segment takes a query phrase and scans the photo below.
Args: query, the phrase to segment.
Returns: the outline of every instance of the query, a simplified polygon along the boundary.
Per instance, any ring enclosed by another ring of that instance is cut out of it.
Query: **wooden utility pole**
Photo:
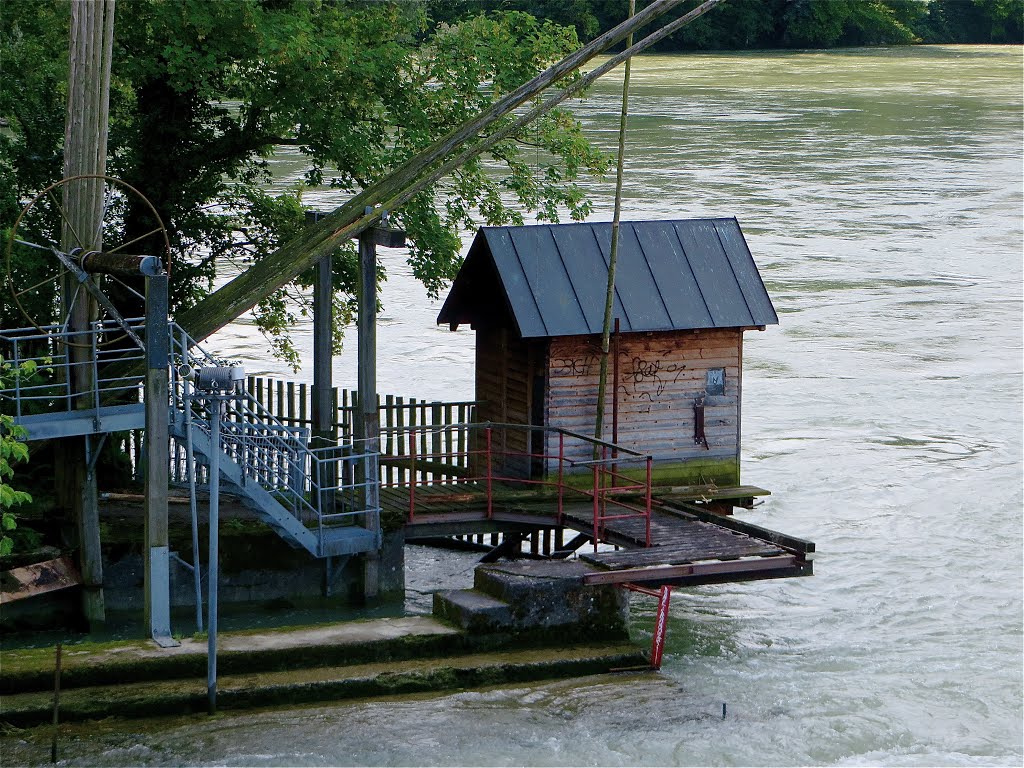
[[[480,155],[573,95],[587,87],[604,74],[710,10],[725,0],[709,0],[608,60],[584,76],[500,129],[480,139],[481,135],[516,109],[636,30],[679,4],[683,0],[656,0],[630,19],[610,30],[517,89],[431,145],[379,181],[370,185],[347,202],[258,262],[190,309],[178,315],[177,320],[198,341],[203,340],[314,265],[319,259],[333,251],[341,241],[358,235],[376,224],[383,210],[396,210],[420,191],[475,157]]]
[[[65,178],[83,175],[104,175],[106,165],[109,85],[113,40],[114,0],[73,0],[71,7],[71,25],[68,96],[63,171]],[[59,493],[68,502],[77,522],[83,583],[83,609],[91,628],[105,621],[96,477],[97,443],[89,436],[62,441],[57,460]],[[95,177],[64,185],[61,249],[66,253],[78,248],[99,251],[101,247],[104,183]],[[74,302],[77,286],[74,276],[69,274],[61,287],[63,316],[70,316],[70,331],[85,332],[95,315],[95,307],[83,290]],[[88,393],[95,385],[90,364],[93,353],[84,335],[73,339],[67,348],[71,369],[70,384],[74,393]],[[92,407],[88,397],[84,397],[79,407]]]

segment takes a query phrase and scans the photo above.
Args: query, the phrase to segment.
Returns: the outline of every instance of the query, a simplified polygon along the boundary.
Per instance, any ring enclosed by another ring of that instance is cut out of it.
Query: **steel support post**
[[[163,274],[148,278],[146,282],[146,310],[145,437],[146,451],[145,474],[145,517],[144,528],[145,550],[145,621],[151,637],[162,647],[177,646],[170,633],[170,588],[168,510],[169,440],[169,373],[168,276]]]
[[[356,438],[363,440],[361,452],[374,453],[379,450],[379,413],[377,404],[376,348],[377,277],[376,231],[371,229],[361,235],[358,242],[360,273],[360,287],[358,305],[358,384],[359,402]],[[364,506],[367,510],[365,528],[379,532],[379,478],[377,461],[368,458],[363,461]],[[364,560],[364,597],[375,598],[379,592],[379,551],[366,553]]]
[[[336,424],[336,415],[333,411],[333,392],[332,369],[333,365],[332,270],[332,256],[324,256],[317,264],[313,306],[313,359],[312,416],[313,422],[314,448],[323,448],[337,445]],[[321,489],[319,496],[319,510],[321,515],[332,515],[336,510],[337,462],[329,461],[320,463],[319,474],[315,479]]]

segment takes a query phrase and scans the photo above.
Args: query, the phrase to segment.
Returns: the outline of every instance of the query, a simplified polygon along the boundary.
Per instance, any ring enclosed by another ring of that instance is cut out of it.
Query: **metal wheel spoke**
[[[18,239],[14,239],[13,242],[19,245],[31,248],[42,250],[49,252],[51,250],[50,246],[42,245]]]
[[[62,269],[60,273],[53,277],[48,277],[33,285],[20,291],[18,291],[13,294],[15,298],[19,297],[55,280],[60,280],[62,277],[70,272],[66,269]]]
[[[118,283],[122,287],[136,297],[144,301],[145,301],[145,296],[126,282],[113,275],[106,275],[105,277],[110,281]]]
[[[82,283],[78,283],[76,286],[71,298],[67,304],[68,310],[68,317],[64,319],[63,325],[67,325],[70,320],[71,309],[75,304],[82,289]]]
[[[68,217],[60,203],[55,199],[52,190],[47,192],[47,195],[56,206],[61,217],[67,225],[75,239],[79,247],[84,247],[82,239],[77,232],[73,224]]]
[[[154,234],[161,232],[162,228],[158,227],[150,231],[116,247],[105,252],[110,253],[114,253],[119,251]]]

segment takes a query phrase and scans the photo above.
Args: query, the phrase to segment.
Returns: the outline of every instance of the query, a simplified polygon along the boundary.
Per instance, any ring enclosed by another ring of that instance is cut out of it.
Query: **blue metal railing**
[[[169,323],[171,345],[169,405],[177,439],[190,441],[197,432],[205,435],[210,450],[218,449],[237,466],[241,484],[252,482],[270,493],[280,509],[264,511],[272,515],[283,510],[315,534],[322,545],[325,530],[344,525],[360,525],[379,537],[379,505],[366,503],[371,486],[379,483],[379,452],[365,450],[354,441],[313,450],[309,445],[310,429],[284,424],[244,387],[227,400],[218,446],[211,446],[211,405],[191,386],[191,372],[198,367],[223,364],[198,346],[179,325]],[[143,374],[125,373],[144,361],[145,351],[136,345],[114,348],[108,341],[125,333],[117,322],[95,322],[88,331],[72,332],[58,325],[0,331],[0,354],[5,370],[5,386],[0,389],[0,411],[19,419],[32,414],[51,414],[57,420],[92,408],[97,415],[111,404],[137,403],[143,395]],[[174,474],[195,480],[197,470],[188,445],[187,465]],[[139,338],[146,330],[142,318],[126,321]],[[76,347],[85,350],[80,361],[69,351]]]
[[[279,505],[308,528],[317,531],[317,540],[322,542],[325,529],[347,524],[357,524],[377,534],[380,508],[366,503],[369,485],[379,482],[379,453],[356,449],[357,441],[315,449],[309,446],[310,429],[284,424],[243,387],[226,401],[225,416],[221,431],[220,450],[240,468],[244,478],[271,492]],[[224,364],[200,348],[179,325],[172,324],[172,356],[171,379],[172,412],[191,421],[192,427],[210,435],[210,407],[200,394],[193,391],[188,374],[197,367]]]

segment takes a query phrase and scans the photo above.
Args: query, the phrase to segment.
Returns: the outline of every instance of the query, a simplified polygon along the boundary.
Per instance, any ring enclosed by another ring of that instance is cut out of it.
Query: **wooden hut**
[[[613,313],[620,327],[612,342],[603,438],[654,457],[657,484],[739,486],[743,332],[779,322],[736,219],[729,218],[622,222]],[[438,317],[438,323],[468,324],[476,330],[476,392],[479,420],[562,428],[590,435],[594,430],[611,230],[610,222],[480,228]],[[537,431],[529,447],[524,432],[506,436],[508,450],[552,453],[551,436]],[[587,451],[581,443],[572,450]]]

